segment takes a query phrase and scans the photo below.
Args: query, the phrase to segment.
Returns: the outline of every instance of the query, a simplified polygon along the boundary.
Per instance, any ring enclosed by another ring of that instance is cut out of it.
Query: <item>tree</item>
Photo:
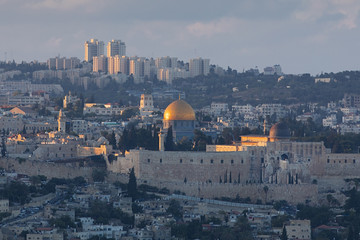
[[[165,149],[165,151],[174,151],[174,145],[173,136],[172,127],[173,126],[169,127],[167,133],[164,145]]]
[[[134,166],[130,171],[129,175],[129,179],[127,187],[128,193],[129,196],[133,198],[133,202],[135,200],[138,194],[137,188],[136,175],[135,177]]]
[[[354,231],[352,226],[350,226],[348,232],[348,236],[347,240],[354,240],[355,239],[354,236]]]
[[[166,211],[166,212],[171,214],[177,219],[183,218],[182,217],[182,208],[180,204],[177,200],[172,199],[169,204],[169,206],[167,210]]]
[[[269,190],[268,186],[264,186],[263,191],[264,189],[265,195],[265,205],[267,201],[267,197],[268,191]]]
[[[61,229],[65,229],[69,227],[74,228],[76,227],[74,222],[71,219],[69,215],[65,215],[55,219],[53,218],[49,220],[49,224],[52,226],[54,225],[59,228]]]
[[[285,225],[284,224],[282,234],[280,238],[282,240],[288,240],[287,233]]]
[[[2,139],[1,146],[1,156],[4,157],[6,156],[7,152],[6,148],[5,135],[5,130],[3,129]]]
[[[109,142],[109,144],[113,146],[113,149],[117,149],[116,140],[115,134],[113,130],[111,134],[107,134],[106,137],[106,138]]]
[[[94,182],[102,182],[104,181],[106,176],[107,176],[107,174],[106,170],[104,170],[94,169],[92,173],[92,177]]]

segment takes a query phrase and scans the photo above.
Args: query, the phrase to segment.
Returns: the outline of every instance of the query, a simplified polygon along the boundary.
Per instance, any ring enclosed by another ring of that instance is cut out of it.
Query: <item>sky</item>
[[[314,75],[324,72],[337,72],[347,70],[359,70],[360,42],[360,0],[184,0],[180,1],[168,0],[0,0],[0,60],[30,61],[34,60],[43,61],[56,56],[84,58],[84,41],[96,38],[106,43],[114,39],[119,39],[125,42],[128,56],[153,57],[170,56],[186,62],[195,57],[209,58],[211,63],[225,68],[230,67],[239,71],[257,67],[262,71],[264,67],[280,64],[284,73],[292,74],[307,73]]]

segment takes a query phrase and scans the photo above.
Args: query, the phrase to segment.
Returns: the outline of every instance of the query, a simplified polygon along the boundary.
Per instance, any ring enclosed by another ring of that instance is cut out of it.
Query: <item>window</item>
[[[231,160],[231,164],[234,164],[234,160]]]
[[[180,159],[180,163],[182,163],[182,159]]]
[[[150,159],[148,157],[147,162],[150,163]]]
[[[354,158],[353,161],[354,165],[356,162],[356,160]]]
[[[162,159],[160,157],[160,163],[162,163]]]
[[[212,158],[210,162],[213,163],[214,162]]]
[[[225,163],[224,162],[224,160],[221,160],[221,164]]]
[[[190,159],[190,162],[193,162],[193,159]]]
[[[327,159],[327,163],[331,162],[329,161],[331,160]]]
[[[345,159],[345,163],[347,163],[347,159]]]
[[[242,165],[244,162],[244,160],[242,158],[241,161]]]
[[[201,158],[200,163],[203,163],[203,159],[202,160]]]

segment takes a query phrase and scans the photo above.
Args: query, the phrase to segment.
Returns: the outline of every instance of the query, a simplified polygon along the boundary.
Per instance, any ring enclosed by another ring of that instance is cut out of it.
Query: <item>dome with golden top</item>
[[[290,131],[287,125],[283,122],[279,122],[272,126],[269,133],[269,137],[272,138],[290,138]]]
[[[195,120],[195,113],[193,109],[189,104],[184,101],[179,99],[173,102],[165,109],[164,116],[164,120]]]

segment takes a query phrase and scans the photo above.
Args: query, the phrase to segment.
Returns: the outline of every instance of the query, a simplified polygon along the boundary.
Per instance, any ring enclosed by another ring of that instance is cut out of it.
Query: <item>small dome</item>
[[[288,127],[285,123],[281,122],[279,122],[272,126],[269,133],[269,137],[272,138],[290,138],[290,131]]]
[[[164,116],[164,120],[195,120],[195,113],[193,109],[189,104],[184,101],[179,99],[173,102],[165,109]]]

